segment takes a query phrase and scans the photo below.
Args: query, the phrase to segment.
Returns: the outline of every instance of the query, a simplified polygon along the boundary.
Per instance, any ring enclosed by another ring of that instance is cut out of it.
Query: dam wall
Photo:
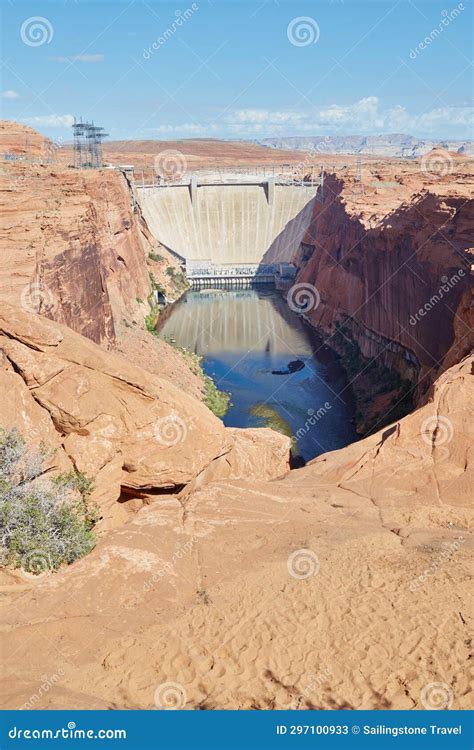
[[[311,222],[316,191],[315,187],[306,186],[272,185],[270,190],[263,184],[232,184],[208,185],[204,184],[192,191],[188,185],[137,187],[137,196],[144,217],[151,232],[158,241],[184,259],[190,261],[202,261],[215,264],[231,264],[260,263],[265,255],[265,263],[288,263],[292,261],[301,241]]]

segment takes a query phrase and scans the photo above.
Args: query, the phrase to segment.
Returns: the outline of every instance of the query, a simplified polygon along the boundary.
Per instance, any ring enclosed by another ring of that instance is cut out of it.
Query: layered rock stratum
[[[327,174],[314,206],[312,223],[294,260],[299,269],[292,295],[306,288],[309,295],[306,317],[323,335],[327,343],[341,353],[348,366],[359,372],[350,380],[357,395],[366,392],[364,412],[372,411],[371,428],[396,419],[397,413],[387,412],[387,396],[373,400],[373,382],[364,374],[374,365],[388,369],[377,376],[393,380],[386,372],[396,373],[410,395],[410,405],[421,403],[434,379],[449,366],[468,354],[474,345],[473,322],[472,269],[474,254],[474,164],[443,152],[434,152],[428,165],[366,163],[359,179],[343,170]],[[446,173],[431,173],[427,166],[436,164],[439,158]],[[392,392],[394,406],[401,402],[399,390],[393,385],[386,388]],[[360,353],[361,360],[352,361]]]
[[[0,144],[13,159],[5,159],[0,177],[1,242],[0,251],[0,299],[57,320],[98,343],[113,344],[116,339],[116,326],[124,323],[141,325],[150,308],[148,302],[153,287],[152,278],[166,291],[175,296],[166,268],[177,268],[176,260],[153,240],[140,212],[127,178],[122,172],[114,170],[76,170],[68,168],[59,157],[60,149],[30,129],[16,124],[0,123]]]

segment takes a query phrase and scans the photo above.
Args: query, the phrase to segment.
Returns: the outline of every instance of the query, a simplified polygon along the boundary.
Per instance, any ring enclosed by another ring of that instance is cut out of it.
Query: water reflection
[[[347,400],[339,395],[346,384],[343,373],[326,347],[314,343],[304,322],[290,310],[279,294],[272,290],[207,290],[189,293],[170,310],[160,329],[160,335],[202,356],[204,370],[214,378],[219,388],[231,393],[232,405],[224,420],[226,425],[235,427],[270,426],[294,437],[295,446],[294,453],[307,460],[327,451],[342,447],[357,438],[351,420],[352,412]]]

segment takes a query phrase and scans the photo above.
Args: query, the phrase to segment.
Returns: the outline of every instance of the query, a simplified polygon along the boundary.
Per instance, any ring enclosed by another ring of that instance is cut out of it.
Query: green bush
[[[165,293],[165,289],[164,288],[160,282],[156,280],[156,278],[153,273],[154,272],[149,272],[149,278],[152,291],[152,292],[157,291],[164,293]]]
[[[160,263],[165,261],[165,258],[162,256],[158,254],[151,252],[148,255],[149,259],[155,262],[159,262]]]
[[[170,279],[173,283],[177,291],[182,291],[189,286],[188,282],[183,272],[169,265],[166,269],[166,273]]]
[[[224,391],[219,390],[211,377],[203,374],[204,382],[204,402],[209,409],[218,417],[220,418],[224,417],[230,407],[230,394]]]
[[[8,431],[0,430],[0,562],[11,567],[22,568],[30,573],[38,574],[57,569],[62,563],[71,563],[87,554],[94,548],[96,541],[92,529],[98,519],[98,513],[88,500],[92,487],[91,482],[84,475],[74,472],[50,478],[44,468],[45,450],[30,451],[18,431],[14,429]]]
[[[156,330],[156,326],[158,322],[159,316],[159,307],[155,305],[147,316],[145,316],[145,324],[146,330],[154,335],[158,335]]]

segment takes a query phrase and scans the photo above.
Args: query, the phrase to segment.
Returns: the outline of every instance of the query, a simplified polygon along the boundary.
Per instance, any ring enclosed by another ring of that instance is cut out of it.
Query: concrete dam
[[[193,177],[189,182],[180,184],[144,186],[136,186],[137,198],[151,232],[158,241],[181,258],[186,267],[188,277],[251,275],[263,270],[271,274],[271,267],[280,264],[291,264],[312,218],[317,186],[309,184],[277,184],[273,181],[246,181],[213,183],[209,180],[201,183]]]

